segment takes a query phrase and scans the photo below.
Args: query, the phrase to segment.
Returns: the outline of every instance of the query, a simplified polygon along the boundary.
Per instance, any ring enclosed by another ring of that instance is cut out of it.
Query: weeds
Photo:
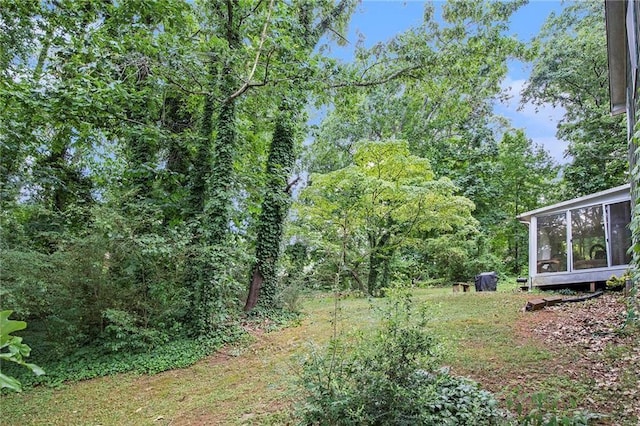
[[[577,426],[588,425],[590,421],[602,418],[602,416],[585,410],[578,410],[568,413],[563,411],[558,408],[557,401],[549,394],[542,392],[531,395],[534,407],[527,412],[521,403],[508,400],[507,407],[517,415],[517,424],[524,426]]]
[[[303,361],[299,386],[306,396],[297,412],[303,424],[451,424],[482,425],[499,424],[506,416],[491,393],[480,389],[474,381],[450,375],[447,369],[438,368],[439,348],[435,339],[426,329],[426,312],[423,306],[417,309],[405,291],[388,290],[389,304],[381,311],[382,321],[381,326],[371,337],[365,337],[361,334],[348,339],[333,339],[325,350],[314,350]]]

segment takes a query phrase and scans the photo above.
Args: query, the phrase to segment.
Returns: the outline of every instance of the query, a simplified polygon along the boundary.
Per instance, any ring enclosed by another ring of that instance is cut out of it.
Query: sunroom
[[[618,187],[541,208],[521,214],[517,218],[529,227],[529,286],[553,288],[581,284],[595,284],[604,282],[613,276],[623,276],[631,259],[628,252],[631,244],[631,236],[629,225],[631,219],[630,202],[630,185],[626,184]]]

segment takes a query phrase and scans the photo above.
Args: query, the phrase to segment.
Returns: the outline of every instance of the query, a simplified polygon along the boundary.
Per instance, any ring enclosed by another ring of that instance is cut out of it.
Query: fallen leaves
[[[564,360],[564,372],[570,377],[590,377],[594,385],[594,399],[588,398],[586,402],[608,412],[616,412],[628,419],[640,420],[640,405],[637,401],[640,397],[640,336],[636,333],[623,333],[626,314],[624,300],[620,295],[606,294],[600,298],[580,303],[565,304],[548,307],[541,311],[531,313],[532,317],[547,310],[544,320],[534,320],[530,322],[531,326],[530,333],[545,342],[546,346],[561,355],[563,348],[573,349],[574,360]]]

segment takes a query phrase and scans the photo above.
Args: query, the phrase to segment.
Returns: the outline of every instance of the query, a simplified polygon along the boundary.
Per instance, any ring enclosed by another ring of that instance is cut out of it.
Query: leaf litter
[[[580,303],[570,303],[546,307],[544,310],[530,313],[527,323],[531,325],[528,332],[544,343],[546,347],[560,355],[557,361],[565,363],[564,372],[571,378],[590,377],[594,392],[586,398],[591,410],[609,413],[620,420],[640,422],[640,338],[638,330],[630,330],[625,326],[626,312],[625,300],[621,295],[608,293],[599,298]],[[560,354],[563,348],[569,349],[573,355],[570,360]]]

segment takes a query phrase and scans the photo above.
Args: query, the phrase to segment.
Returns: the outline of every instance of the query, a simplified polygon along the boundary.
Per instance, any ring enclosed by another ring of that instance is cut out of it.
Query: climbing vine
[[[245,306],[246,311],[253,309],[259,301],[261,305],[267,308],[277,306],[276,266],[279,257],[280,247],[284,224],[290,205],[290,198],[291,186],[287,184],[295,158],[294,149],[294,135],[293,118],[289,106],[284,106],[281,110],[276,123],[267,163],[267,178],[266,191],[259,219],[256,247],[256,263],[253,270],[249,293]]]
[[[628,322],[638,323],[640,321],[639,317],[640,307],[640,298],[638,292],[638,287],[640,283],[640,188],[638,188],[640,181],[640,164],[636,163],[631,173],[632,185],[632,198],[634,201],[633,206],[632,219],[630,225],[632,236],[633,246],[632,269],[631,267],[632,274],[633,286],[628,301]],[[640,122],[637,122],[630,143],[634,151],[636,159],[640,153]]]

